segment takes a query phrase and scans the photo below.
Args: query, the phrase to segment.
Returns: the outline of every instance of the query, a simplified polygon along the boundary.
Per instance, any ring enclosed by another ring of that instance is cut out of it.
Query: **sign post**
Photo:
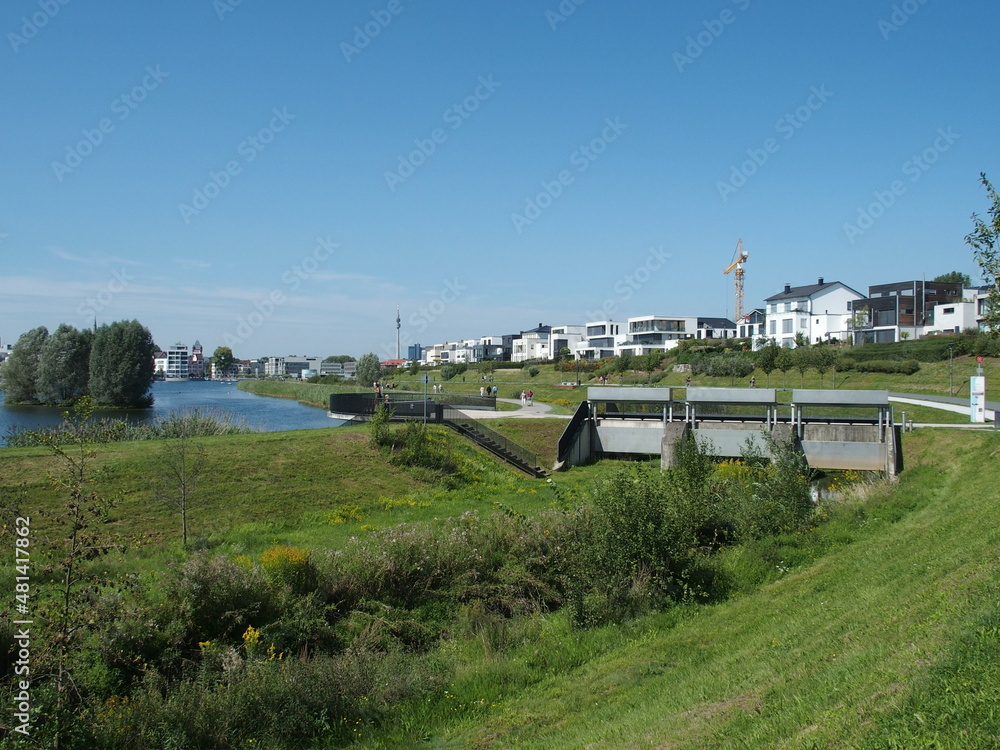
[[[985,392],[986,386],[982,363],[984,359],[982,356],[977,356],[977,375],[971,377],[970,384],[970,422],[975,423],[985,423],[985,402],[986,404]]]
[[[431,376],[426,374],[421,376],[421,382],[423,383],[424,387],[423,409],[424,413],[423,420],[424,425],[426,426],[427,416],[427,404],[426,385],[430,382]]]

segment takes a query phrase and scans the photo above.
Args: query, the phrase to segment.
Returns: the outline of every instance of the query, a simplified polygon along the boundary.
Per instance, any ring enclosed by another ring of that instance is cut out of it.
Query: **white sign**
[[[985,394],[985,377],[981,376],[973,376],[970,380],[970,422],[975,423],[983,423],[986,421],[985,416],[985,405],[986,401]]]

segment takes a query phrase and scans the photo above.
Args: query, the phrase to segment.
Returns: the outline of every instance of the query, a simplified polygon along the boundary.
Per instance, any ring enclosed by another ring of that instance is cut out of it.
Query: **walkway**
[[[888,400],[899,403],[938,408],[943,410],[968,416],[970,407],[969,397],[950,397],[921,394],[898,393],[890,392]],[[925,426],[963,428],[995,429],[993,425],[988,423],[970,423],[966,424],[958,423],[941,423],[937,424],[925,423],[914,423],[914,427]],[[988,420],[996,421],[996,413],[1000,408],[1000,402],[992,401],[987,401],[985,405],[985,415]]]
[[[498,398],[497,401],[517,405],[518,409],[514,411],[492,411],[471,409],[467,410],[460,410],[462,414],[470,418],[477,419],[522,418],[542,418],[571,419],[571,415],[551,414],[552,405],[536,401],[530,406],[521,406],[519,399]]]

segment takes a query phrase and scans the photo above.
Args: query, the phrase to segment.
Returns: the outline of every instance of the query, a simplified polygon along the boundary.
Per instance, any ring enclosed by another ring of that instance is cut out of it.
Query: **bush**
[[[859,372],[867,372],[911,375],[919,371],[920,365],[918,361],[913,359],[909,360],[875,360],[856,362],[853,368]]]

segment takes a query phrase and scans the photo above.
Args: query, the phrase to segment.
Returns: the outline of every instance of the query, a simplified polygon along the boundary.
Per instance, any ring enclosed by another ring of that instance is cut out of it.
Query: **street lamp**
[[[954,344],[948,344],[949,352],[949,396],[952,397],[953,395],[953,352]]]

